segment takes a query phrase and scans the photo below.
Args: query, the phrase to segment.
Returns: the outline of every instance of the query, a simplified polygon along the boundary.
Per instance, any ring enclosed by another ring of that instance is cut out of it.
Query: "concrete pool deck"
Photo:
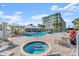
[[[63,46],[58,44],[59,43],[55,43],[55,41],[57,41],[61,40],[62,35],[63,36],[66,36],[66,33],[61,33],[61,36],[60,34],[56,35],[58,34],[48,34],[42,37],[39,37],[37,40],[37,37],[30,37],[20,36],[16,37],[8,38],[8,40],[17,45],[19,46],[17,47],[14,49],[13,49],[16,57],[17,56],[24,56],[21,52],[21,46],[26,43],[34,41],[39,41],[39,40],[50,43],[51,47],[51,53],[50,51],[49,55],[54,54],[60,54],[62,56],[76,56],[76,48],[72,48],[66,47]]]

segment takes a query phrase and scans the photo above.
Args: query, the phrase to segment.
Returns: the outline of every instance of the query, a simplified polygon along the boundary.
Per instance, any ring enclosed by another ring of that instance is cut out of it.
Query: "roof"
[[[28,25],[24,28],[39,28],[41,27],[37,27],[31,24],[29,25]]]
[[[56,12],[58,13],[55,13],[51,15],[44,17],[42,19],[50,17],[56,15],[56,14],[60,14],[61,16],[60,12]]]

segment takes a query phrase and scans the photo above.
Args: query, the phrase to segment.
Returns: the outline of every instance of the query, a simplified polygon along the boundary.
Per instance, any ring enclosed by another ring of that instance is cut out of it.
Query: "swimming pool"
[[[27,36],[31,37],[38,36],[43,36],[47,34],[46,32],[37,32],[33,33],[26,33],[19,35],[22,36]]]
[[[23,50],[27,53],[32,54],[40,54],[46,52],[48,50],[49,46],[47,43],[40,41],[36,41],[28,43],[23,46]]]

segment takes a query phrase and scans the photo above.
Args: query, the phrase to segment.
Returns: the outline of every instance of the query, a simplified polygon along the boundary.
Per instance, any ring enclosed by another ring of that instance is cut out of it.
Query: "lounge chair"
[[[5,56],[9,56],[14,54],[14,52],[12,51],[4,51],[0,53],[0,55]]]
[[[0,51],[1,51],[8,48],[10,46],[6,45],[4,45],[0,47]]]
[[[10,43],[8,42],[4,42],[4,40],[1,44],[0,42],[0,46],[6,45]]]

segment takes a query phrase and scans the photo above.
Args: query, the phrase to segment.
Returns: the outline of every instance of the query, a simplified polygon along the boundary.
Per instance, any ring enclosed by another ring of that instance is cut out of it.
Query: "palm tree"
[[[73,21],[71,22],[75,25],[76,29],[79,29],[79,18],[77,18]]]
[[[41,24],[38,24],[38,27],[45,28],[45,25]]]
[[[38,28],[39,26],[42,30],[43,32],[45,28],[45,25],[42,24],[38,24]]]
[[[14,32],[15,34],[16,28],[15,26],[11,26],[11,30],[13,34]]]
[[[0,30],[2,30],[2,24],[0,24]]]

